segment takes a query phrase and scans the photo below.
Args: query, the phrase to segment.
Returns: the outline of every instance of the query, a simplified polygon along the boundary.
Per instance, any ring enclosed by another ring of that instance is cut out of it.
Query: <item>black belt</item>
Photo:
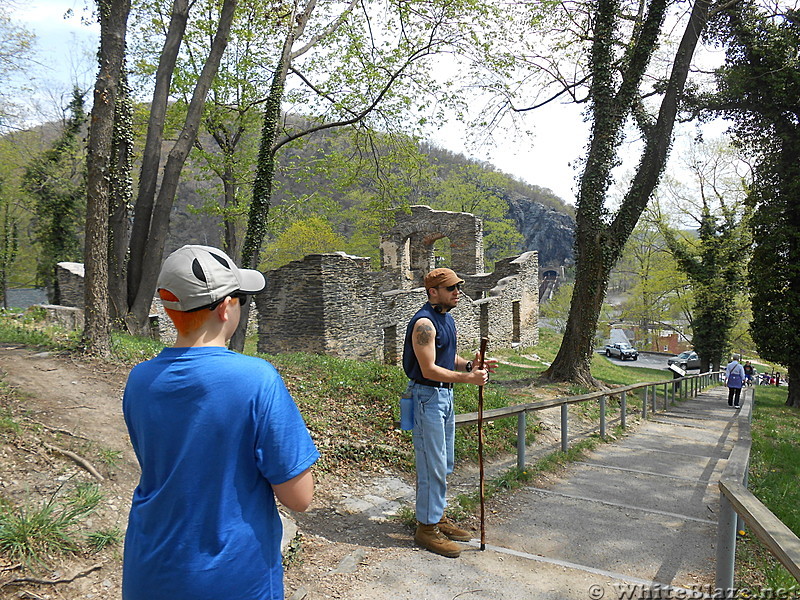
[[[418,384],[428,386],[440,388],[453,389],[453,383],[438,382],[436,381],[425,379],[414,379],[414,382]]]

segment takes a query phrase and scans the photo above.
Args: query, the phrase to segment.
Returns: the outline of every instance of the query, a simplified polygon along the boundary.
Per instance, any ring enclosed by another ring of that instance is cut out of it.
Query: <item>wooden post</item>
[[[646,386],[644,389],[644,396],[642,404],[642,419],[646,419],[647,418],[648,400],[648,389]]]

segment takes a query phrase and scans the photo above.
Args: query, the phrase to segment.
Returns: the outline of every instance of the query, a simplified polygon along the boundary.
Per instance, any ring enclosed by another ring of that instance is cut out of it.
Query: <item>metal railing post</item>
[[[644,396],[642,404],[642,419],[646,419],[647,417],[648,392],[648,388],[646,386],[644,389]]]
[[[601,438],[605,439],[606,435],[606,400],[607,396],[604,395],[600,397],[600,434]]]
[[[520,471],[524,470],[526,458],[526,412],[523,411],[518,414],[517,433],[517,466]]]
[[[568,450],[568,414],[567,409],[568,405],[564,402],[561,406],[561,450],[566,453]]]
[[[620,399],[621,422],[621,426],[624,430],[626,427],[626,391],[622,391]]]
[[[716,569],[715,585],[719,595],[714,598],[732,598],[733,594],[737,515],[731,503],[724,494],[720,492],[720,512],[717,533]]]

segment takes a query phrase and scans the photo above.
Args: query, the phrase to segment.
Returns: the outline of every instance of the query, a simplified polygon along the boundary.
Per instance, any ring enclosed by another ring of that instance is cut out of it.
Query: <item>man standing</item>
[[[745,373],[743,366],[738,362],[740,357],[738,354],[734,354],[730,363],[726,366],[725,373],[726,385],[729,389],[728,398],[728,405],[738,409],[740,408],[740,401],[741,389],[744,381]]]
[[[124,416],[142,474],[133,496],[123,558],[123,600],[284,600],[281,548],[282,529],[274,497],[290,510],[305,511],[313,498],[313,479],[309,468],[320,457],[299,412],[277,371],[267,361],[229,351],[225,346],[239,323],[241,306],[266,286],[262,273],[238,268],[223,251],[204,246],[184,246],[165,259],[158,280],[159,295],[178,332],[175,347],[165,348],[157,357],[138,365],[130,372],[123,399]]]
[[[462,548],[453,541],[468,541],[472,537],[470,533],[457,527],[444,518],[446,503],[446,478],[454,469],[455,414],[453,404],[453,383],[469,383],[481,386],[487,382],[489,373],[494,371],[497,361],[493,359],[485,359],[482,369],[476,363],[481,357],[476,353],[475,362],[458,357],[455,321],[449,311],[457,306],[463,281],[450,269],[438,268],[427,274],[423,280],[428,300],[409,322],[406,333],[403,357],[404,370],[409,378],[409,390],[413,401],[414,413],[413,438],[417,471],[416,516],[418,523],[415,535],[416,543],[432,552],[449,557],[459,557]]]

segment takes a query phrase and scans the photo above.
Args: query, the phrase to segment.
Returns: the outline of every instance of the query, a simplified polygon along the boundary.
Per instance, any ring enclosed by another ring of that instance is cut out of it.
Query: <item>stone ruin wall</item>
[[[538,264],[536,252],[527,252],[519,256],[498,261],[493,273],[483,273],[482,224],[471,214],[436,211],[424,206],[414,206],[409,214],[399,213],[397,226],[384,238],[381,246],[383,266],[381,271],[370,271],[370,259],[339,253],[311,255],[267,273],[267,290],[256,298],[259,316],[259,351],[267,353],[301,351],[324,353],[345,358],[369,359],[394,364],[400,363],[407,323],[427,299],[421,278],[434,267],[433,242],[446,236],[452,243],[452,266],[465,281],[464,296],[452,312],[458,328],[460,352],[478,348],[481,337],[488,337],[493,347],[530,346],[538,342]]]
[[[59,293],[59,305],[64,306],[84,309],[84,267],[83,263],[69,262],[58,262],[56,269],[57,282]]]
[[[435,266],[433,243],[445,237],[451,242],[453,268],[465,281],[463,298],[452,312],[458,328],[460,352],[478,349],[481,337],[489,337],[491,347],[531,346],[538,342],[538,260],[536,251],[497,261],[493,273],[483,273],[482,223],[472,214],[433,210],[425,206],[414,206],[409,213],[399,212],[396,226],[382,239],[381,250],[383,269],[372,272],[369,258],[339,253],[310,255],[268,273],[265,293],[257,295],[250,322],[258,326],[258,352],[270,353],[304,351],[348,358],[375,360],[397,365],[401,361],[406,324],[427,299],[421,278]],[[83,309],[83,264],[60,262],[58,272],[62,304]],[[175,330],[157,298],[152,305],[151,319],[164,343],[174,342]]]

